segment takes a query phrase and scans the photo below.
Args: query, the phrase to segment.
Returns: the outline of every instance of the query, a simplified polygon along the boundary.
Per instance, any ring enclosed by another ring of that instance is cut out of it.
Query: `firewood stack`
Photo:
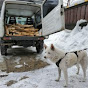
[[[5,26],[6,31],[6,35],[9,36],[39,36],[38,29],[36,29],[32,26],[34,25],[27,25],[15,24],[11,25],[9,24]]]

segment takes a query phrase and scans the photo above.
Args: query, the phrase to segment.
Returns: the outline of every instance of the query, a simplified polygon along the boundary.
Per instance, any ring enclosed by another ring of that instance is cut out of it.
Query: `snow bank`
[[[86,22],[86,20],[79,20],[76,25],[75,27],[72,31],[66,30],[65,30],[61,32],[59,32],[55,34],[49,36],[49,39],[45,40],[45,44],[49,44],[48,45],[52,43],[54,43],[57,47],[62,49],[66,51],[70,51],[81,50],[87,48],[88,48],[88,25],[84,27],[81,29],[82,28],[78,25],[81,24],[79,23]]]

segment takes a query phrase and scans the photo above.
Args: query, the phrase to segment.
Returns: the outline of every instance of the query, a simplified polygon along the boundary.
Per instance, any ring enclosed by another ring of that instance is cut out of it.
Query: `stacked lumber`
[[[10,25],[12,24],[9,24],[5,26],[6,31],[6,35],[9,36],[39,36],[38,29],[36,29],[32,26],[34,25],[26,25],[16,24]]]

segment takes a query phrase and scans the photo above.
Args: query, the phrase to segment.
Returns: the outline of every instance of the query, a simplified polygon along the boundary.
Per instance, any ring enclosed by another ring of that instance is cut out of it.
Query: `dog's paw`
[[[79,72],[75,73],[78,75],[79,75]]]
[[[54,80],[57,82],[59,82],[59,79]]]
[[[67,87],[66,83],[64,86],[65,87]]]
[[[87,80],[85,79],[84,78],[82,82],[85,82]]]

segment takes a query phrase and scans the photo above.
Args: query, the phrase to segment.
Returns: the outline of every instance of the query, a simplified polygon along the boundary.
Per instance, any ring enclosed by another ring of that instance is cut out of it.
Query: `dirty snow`
[[[8,73],[8,76],[6,77],[0,78],[0,88],[64,88],[63,86],[65,81],[64,80],[63,72],[62,75],[60,82],[56,82],[55,79],[57,79],[58,75],[58,73],[56,65],[52,63],[52,64],[44,68],[38,70],[26,72],[14,73]],[[81,30],[81,27],[79,27],[79,23],[84,21],[86,20],[80,20],[82,21],[78,21],[76,26],[75,27],[72,31],[68,30],[65,30],[49,36],[49,37],[50,38],[45,40],[45,44],[51,45],[50,44],[52,43],[59,48],[62,49],[67,52],[70,51],[80,50],[86,48],[88,48],[88,25],[84,27]],[[71,67],[73,68],[68,69],[69,82],[67,83],[69,84],[67,88],[88,88],[88,70],[87,68],[87,73],[86,82],[80,82],[83,78],[83,73],[81,68],[80,70],[80,74],[78,75],[76,74],[77,70],[76,66]],[[12,83],[12,85],[10,86],[6,86],[7,82],[11,81],[12,80],[16,81],[16,83]],[[24,79],[20,80],[20,79],[25,76],[28,78]],[[48,63],[51,61],[47,61]],[[42,55],[40,56],[41,58],[42,56]],[[39,57],[39,55],[37,56]]]
[[[16,57],[14,63],[15,61],[18,65],[19,63],[19,62],[21,59],[21,57]]]

